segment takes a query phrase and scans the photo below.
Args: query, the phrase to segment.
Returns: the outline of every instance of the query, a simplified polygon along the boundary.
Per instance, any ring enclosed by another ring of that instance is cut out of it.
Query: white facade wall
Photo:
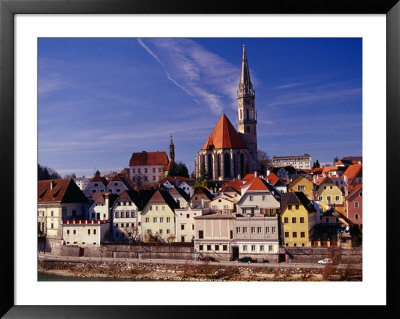
[[[121,181],[109,181],[111,182],[107,185],[106,190],[107,192],[111,192],[113,194],[118,194],[118,195],[123,193],[124,191],[128,190],[128,187]]]
[[[130,181],[134,184],[138,184],[139,178],[142,185],[145,185],[159,182],[159,180],[165,177],[166,171],[165,173],[166,166],[164,165],[144,165],[142,166],[130,166],[129,169],[129,177]]]
[[[94,203],[89,207],[88,219],[93,220],[110,220],[109,211],[108,205],[101,203]]]
[[[116,201],[113,206],[111,210],[112,216],[112,237],[114,241],[129,241],[132,236],[136,240],[141,240],[141,227],[140,220],[141,216],[140,212],[134,203],[131,201],[121,200],[123,201]],[[129,235],[130,232],[132,235]]]
[[[85,190],[85,189],[90,182],[90,179],[88,178],[78,178],[74,179],[74,180],[76,184],[82,191]]]
[[[186,183],[187,182],[183,182],[181,183],[180,183],[178,187],[179,187],[184,190],[187,194],[189,194],[190,198],[192,196],[194,192],[193,187]]]
[[[244,214],[254,212],[254,214],[260,214],[267,213],[265,210],[273,209],[275,213],[280,209],[280,203],[270,192],[262,191],[258,192],[250,191],[244,194],[241,199],[237,204],[237,214]]]
[[[196,234],[195,227],[195,222],[194,217],[203,215],[204,210],[200,209],[192,209],[189,207],[182,209],[175,209],[176,219],[176,242],[190,242],[194,239]]]
[[[303,156],[299,155],[301,156],[293,156],[273,157],[273,166],[276,167],[292,166],[297,169],[312,169],[312,163],[311,156]]]
[[[106,187],[102,182],[96,181],[91,181],[84,190],[83,192],[87,197],[95,192],[104,192],[106,191]]]
[[[214,211],[217,211],[225,213],[230,213],[234,211],[235,211],[235,206],[234,201],[226,198],[220,197],[213,200],[209,203],[209,208]]]
[[[63,239],[65,245],[76,245],[84,247],[92,247],[94,246],[99,247],[101,243],[102,243],[108,240],[110,229],[110,223],[103,223],[91,224],[92,221],[85,221],[88,223],[75,224],[73,220],[68,224],[63,224]]]

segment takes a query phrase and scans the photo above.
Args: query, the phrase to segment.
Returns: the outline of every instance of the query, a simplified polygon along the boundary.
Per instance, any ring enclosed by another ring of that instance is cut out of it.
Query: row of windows
[[[117,228],[131,227],[135,227],[135,223],[116,223],[113,225]]]
[[[136,169],[133,168],[132,171],[133,175],[134,174],[136,173]],[[141,168],[138,168],[137,171],[139,175],[141,172]],[[148,173],[148,169],[146,168],[144,168],[144,173]],[[156,168],[152,168],[152,172],[154,173],[156,172]],[[160,168],[158,168],[158,172],[161,173],[162,171],[162,169]]]
[[[114,217],[117,218],[135,218],[135,213],[134,211],[128,212],[130,211],[122,212],[117,211],[114,213]]]
[[[335,196],[335,201],[340,201],[340,196],[338,195]],[[326,198],[328,203],[329,202],[330,202],[332,198],[331,196],[327,196]],[[318,200],[321,201],[323,200],[323,197],[322,196],[318,196]]]
[[[213,249],[211,244],[208,245],[206,245],[206,250],[209,251],[220,251],[220,246],[222,246],[222,251],[226,251],[228,250],[228,246],[227,245],[223,245],[215,244]],[[204,245],[199,245],[199,249],[200,251],[204,251]]]
[[[181,224],[181,230],[185,230],[185,224]],[[194,225],[193,223],[191,228],[192,228],[193,231],[194,229]]]
[[[212,205],[212,207],[211,208],[215,210],[219,208],[218,207],[217,205]],[[223,205],[223,209],[227,209],[225,210],[230,209],[228,205]]]
[[[158,211],[159,210],[159,206],[155,206],[155,210]],[[165,211],[165,206],[161,206],[162,209],[160,210]],[[149,209],[150,210],[152,211],[153,210],[153,206],[150,206]]]
[[[250,251],[255,252],[256,252],[256,245],[250,245]],[[248,245],[242,245],[242,251],[249,251],[248,249]],[[265,251],[264,249],[264,245],[259,245],[259,250],[260,252],[264,252]],[[273,245],[268,245],[268,252],[273,252]]]
[[[164,217],[159,217],[159,222],[162,223],[164,222]],[[150,218],[148,217],[145,218],[145,223],[149,223],[150,222]],[[171,218],[170,217],[166,217],[166,222],[169,223],[171,222]],[[153,217],[153,222],[156,223],[157,223],[157,219],[158,221],[157,217]]]
[[[257,229],[257,233],[262,233],[263,228],[261,227],[250,227],[251,234],[252,233],[256,233],[256,231]],[[236,233],[240,233],[242,230],[242,233],[247,233],[247,227],[236,227]],[[270,229],[272,234],[276,232],[276,227],[266,227],[265,229],[265,233],[270,233]]]
[[[147,229],[147,234],[150,234],[148,235],[152,234],[152,230],[151,229]],[[163,234],[163,229],[159,229],[158,233],[161,235]],[[170,234],[170,229],[166,229],[166,234]]]
[[[118,206],[132,206],[132,202],[130,201],[119,201],[118,204]]]
[[[76,245],[79,243],[76,241],[72,243],[75,245]],[[83,245],[87,244],[85,242],[81,242],[82,246]],[[94,242],[93,241],[93,245],[96,245],[98,243]],[[67,241],[66,244],[68,245],[71,243]]]
[[[91,235],[91,229],[88,229],[87,231],[88,235]],[[93,229],[93,235],[96,235],[97,231],[96,229]],[[70,230],[68,230],[66,232],[68,236],[70,234]],[[76,234],[76,230],[73,230],[73,234],[75,235]]]
[[[288,205],[288,210],[292,210],[292,206],[294,205]],[[298,210],[299,210],[299,205],[295,205],[295,209]]]
[[[292,236],[293,238],[297,238],[297,232],[292,232]],[[305,238],[305,232],[300,232],[300,236],[301,238]],[[285,232],[285,238],[289,238],[289,232]]]
[[[297,219],[296,217],[292,217],[291,222],[293,223],[297,223]],[[289,219],[288,217],[284,217],[284,223],[289,223]],[[304,217],[300,217],[299,220],[300,218],[300,223],[304,223]]]
[[[138,183],[141,179],[141,176],[137,176],[137,178],[134,176],[133,175],[132,180],[134,183],[136,180],[137,179]],[[153,175],[152,178],[153,182],[154,181],[158,180],[156,178],[158,177],[155,175]],[[144,181],[148,181],[148,176],[146,175],[143,176],[144,180]]]

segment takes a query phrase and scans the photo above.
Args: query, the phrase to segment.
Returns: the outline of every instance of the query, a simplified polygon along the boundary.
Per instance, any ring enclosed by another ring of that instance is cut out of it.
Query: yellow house
[[[162,242],[171,242],[175,241],[176,234],[175,229],[175,209],[179,207],[172,197],[167,191],[161,190],[157,190],[150,199],[149,201],[142,211],[141,216],[142,237],[145,242],[154,241],[156,240]]]
[[[306,195],[309,200],[313,200],[313,192],[314,184],[310,180],[305,177],[300,175],[295,179],[291,182],[289,183],[288,188],[288,192],[302,192]]]
[[[342,192],[329,177],[326,177],[318,183],[317,184],[315,192],[315,200],[319,201],[319,206],[321,211],[326,211],[330,208],[335,206],[339,206],[343,205],[344,201],[344,196]]]
[[[303,192],[290,192],[281,194],[281,214],[280,212],[282,243],[286,246],[311,246],[311,242],[313,239],[313,228],[316,224],[317,214],[313,204],[306,196]]]

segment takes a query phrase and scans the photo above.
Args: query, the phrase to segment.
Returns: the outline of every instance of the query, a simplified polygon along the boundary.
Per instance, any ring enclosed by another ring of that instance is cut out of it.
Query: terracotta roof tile
[[[109,182],[108,181],[105,177],[98,176],[94,176],[94,177],[90,179],[90,182],[100,182],[104,184],[104,186],[107,186]]]
[[[147,152],[143,151],[145,152],[133,153],[132,154],[130,161],[129,166],[133,166],[154,165],[167,165],[169,161],[166,152]]]
[[[83,203],[88,201],[86,197],[76,184],[72,179],[58,179],[56,180],[48,180],[38,181],[38,203],[52,202],[73,203]]]
[[[220,149],[224,148],[243,149],[247,149],[247,147],[240,137],[238,133],[233,126],[225,114],[223,114],[205,143],[202,148],[203,150],[208,149],[215,149],[213,148]]]
[[[348,182],[348,184],[351,184],[354,178],[358,177],[362,177],[362,164],[353,164],[355,165],[350,165],[342,175],[341,177],[344,178],[344,176],[347,176]]]

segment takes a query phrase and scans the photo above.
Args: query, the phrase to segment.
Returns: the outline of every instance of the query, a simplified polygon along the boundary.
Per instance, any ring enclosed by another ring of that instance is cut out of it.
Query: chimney
[[[204,198],[201,198],[201,207],[204,208]]]
[[[254,177],[257,177],[257,171],[254,172]]]
[[[109,194],[107,193],[103,194],[105,195],[105,205],[108,212],[109,209]]]
[[[55,181],[51,180],[53,181],[50,181],[50,189],[52,190],[55,186]]]
[[[347,186],[348,183],[348,176],[346,175],[344,175],[344,181]]]
[[[269,169],[267,169],[266,174],[266,176],[269,176],[270,174],[271,173]]]
[[[317,175],[313,175],[313,183],[316,184],[317,180]]]
[[[345,192],[345,197],[349,196],[348,195],[348,187],[347,184],[344,188]]]

